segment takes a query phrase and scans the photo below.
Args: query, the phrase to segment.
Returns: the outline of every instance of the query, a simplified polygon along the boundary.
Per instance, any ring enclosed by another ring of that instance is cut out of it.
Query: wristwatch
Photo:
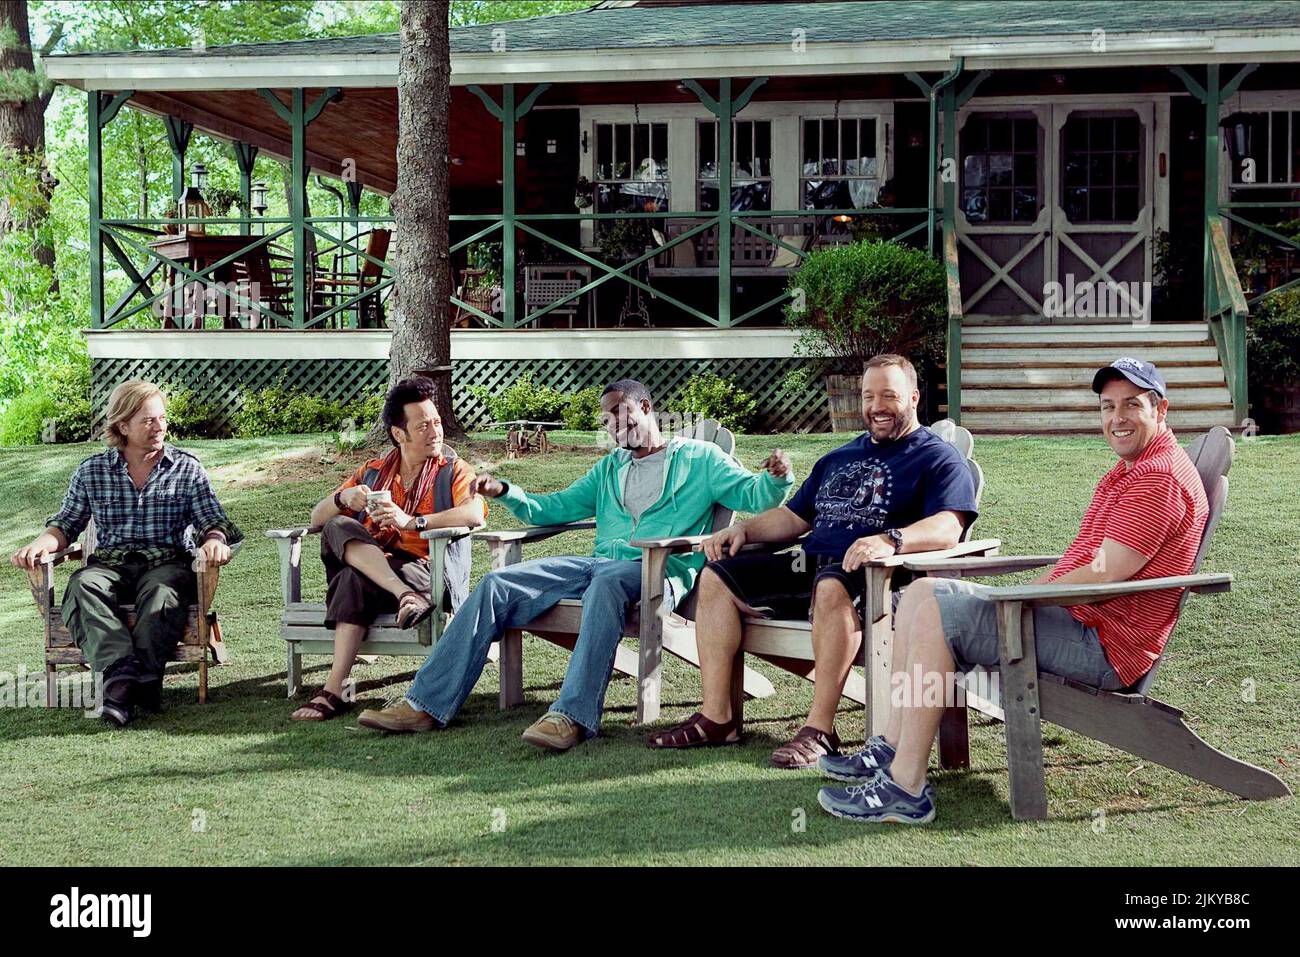
[[[897,554],[901,551],[903,544],[903,538],[901,532],[897,529],[889,529],[883,534],[893,543],[894,549],[894,553]]]
[[[427,526],[427,518],[423,515],[416,515],[414,521],[413,526],[416,531],[424,531]]]

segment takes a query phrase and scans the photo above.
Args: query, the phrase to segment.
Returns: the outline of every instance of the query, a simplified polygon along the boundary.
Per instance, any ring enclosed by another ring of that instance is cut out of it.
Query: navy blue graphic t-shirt
[[[895,441],[877,444],[867,432],[822,457],[786,506],[813,526],[802,547],[809,554],[840,558],[856,539],[904,527],[942,511],[968,512],[967,524],[976,517],[975,490],[970,467],[961,452],[923,426]]]

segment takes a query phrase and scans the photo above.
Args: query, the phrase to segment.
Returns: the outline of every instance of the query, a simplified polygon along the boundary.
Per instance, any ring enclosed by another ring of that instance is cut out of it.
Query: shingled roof
[[[1139,3],[1117,3],[1110,0],[1026,0],[997,2],[919,0],[912,2],[693,3],[678,5],[600,6],[574,12],[510,21],[451,28],[452,54],[493,53],[493,42],[504,38],[506,51],[525,52],[759,45],[787,45],[800,29],[808,44],[933,40],[979,40],[1077,35],[1085,38],[1099,28],[1112,35],[1133,34],[1242,33],[1300,29],[1300,4],[1286,0],[1255,0],[1249,3],[1191,2],[1184,0],[1149,0]],[[367,36],[210,46],[200,53],[190,49],[98,52],[52,56],[52,60],[87,56],[158,57],[162,56],[337,57],[397,56],[398,34],[376,34]]]

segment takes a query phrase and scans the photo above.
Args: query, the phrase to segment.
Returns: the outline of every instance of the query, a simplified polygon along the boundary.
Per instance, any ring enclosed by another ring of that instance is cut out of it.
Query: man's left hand
[[[891,556],[895,554],[894,544],[886,535],[875,535],[858,539],[847,549],[841,564],[846,571],[857,571],[865,562]]]
[[[392,502],[382,503],[376,503],[371,512],[371,518],[383,529],[396,528],[400,530],[409,529],[414,518]]]
[[[203,542],[197,551],[196,558],[199,566],[219,567],[228,563],[231,557],[231,550],[226,542],[217,538],[209,538]]]

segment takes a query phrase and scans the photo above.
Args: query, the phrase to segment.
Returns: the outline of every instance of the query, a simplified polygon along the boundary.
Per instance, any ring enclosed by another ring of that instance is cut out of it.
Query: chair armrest
[[[68,559],[80,559],[83,555],[83,549],[81,543],[74,543],[67,548],[40,557],[38,565],[48,565],[52,567]]]
[[[629,542],[630,547],[644,549],[668,549],[673,552],[692,550],[697,550],[703,541],[710,537],[709,535],[695,535],[691,536],[680,536],[649,539],[640,539]]]
[[[919,573],[942,572],[953,577],[994,576],[1053,565],[1060,559],[1058,555],[1003,556],[996,556],[941,559],[921,557],[903,562],[903,568]]]
[[[1002,542],[997,539],[983,539],[959,543],[951,548],[931,551],[898,554],[868,561],[863,563],[864,567],[897,567],[906,566],[909,562],[938,561],[944,567],[948,567],[948,560],[966,556],[998,551]]]
[[[537,526],[511,530],[478,531],[472,533],[472,538],[494,544],[521,543],[542,540],[572,530],[594,529],[597,524],[593,521],[582,521],[559,525]]]
[[[472,531],[469,527],[461,526],[452,526],[424,530],[420,533],[420,537],[425,540],[444,539],[456,540],[471,535]]]
[[[266,536],[273,539],[297,539],[310,534],[319,534],[322,530],[324,526],[313,525],[293,528],[281,529],[269,529],[264,532]]]
[[[995,587],[989,589],[980,596],[997,601],[1017,601],[1032,605],[1059,605],[1068,606],[1100,603],[1123,595],[1174,588],[1190,588],[1197,592],[1220,592],[1230,590],[1233,577],[1231,573],[1202,573],[1200,574],[1096,584],[1059,584],[1053,583]]]

